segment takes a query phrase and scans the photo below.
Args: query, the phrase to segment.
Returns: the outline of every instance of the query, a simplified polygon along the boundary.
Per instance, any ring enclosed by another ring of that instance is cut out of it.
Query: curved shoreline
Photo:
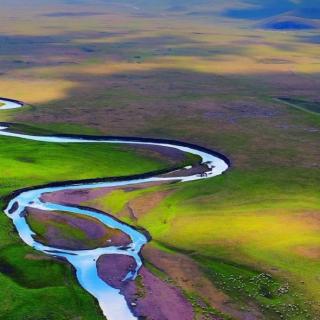
[[[43,142],[51,142],[50,140],[55,138],[60,139],[64,139],[69,140],[67,142],[81,143],[88,142],[95,142],[97,143],[101,142],[134,144],[147,145],[161,145],[166,146],[170,148],[177,147],[193,149],[216,157],[222,160],[231,168],[231,163],[230,159],[221,153],[195,144],[180,141],[172,139],[147,138],[137,137],[115,136],[86,135],[74,134],[58,134],[50,135],[44,134],[40,136],[43,138]],[[15,137],[29,137],[28,140],[34,140],[39,141],[35,135],[26,135],[18,133],[13,133],[7,132],[7,134],[0,134],[3,135]],[[0,130],[9,129],[13,123],[7,122],[0,122]],[[32,139],[33,136],[36,139]],[[46,137],[49,138],[46,141]],[[0,100],[1,103],[1,97]]]
[[[191,175],[185,174],[179,175],[179,170],[183,169],[187,172],[194,167],[161,170],[135,175],[119,177],[88,179],[78,181],[74,180],[61,182],[55,182],[40,186],[25,188],[16,191],[7,197],[5,213],[13,222],[21,239],[30,246],[49,255],[65,258],[75,268],[77,277],[80,285],[97,299],[104,314],[109,320],[130,320],[137,319],[128,305],[126,300],[119,290],[112,287],[106,283],[99,277],[97,269],[97,260],[104,255],[121,255],[130,256],[136,261],[136,267],[134,271],[128,273],[124,280],[134,280],[143,264],[141,257],[141,248],[151,239],[136,228],[98,210],[87,207],[49,202],[44,202],[41,198],[43,194],[57,191],[91,189],[107,187],[120,187],[140,184],[148,182],[185,182],[210,178],[222,174],[230,167],[230,160],[220,153],[192,144],[171,140],[159,139],[93,136],[77,135],[45,135],[41,136],[16,133],[8,131],[11,123],[0,123],[0,135],[4,136],[51,143],[103,143],[167,147],[176,149],[181,151],[199,156],[202,160],[201,164],[207,168],[206,172],[199,174],[191,171]],[[48,211],[56,210],[93,217],[110,228],[118,229],[127,234],[133,242],[124,249],[116,246],[104,247],[88,250],[66,250],[48,246],[37,242],[34,238],[35,234],[29,226],[23,214],[27,206]],[[0,109],[10,109],[22,107],[23,103],[17,100],[0,98],[0,103],[6,104]],[[162,176],[177,171],[178,176]]]
[[[13,109],[20,108],[25,105],[24,104],[24,103],[18,100],[5,98],[1,97],[0,98],[0,103],[4,104],[0,106],[0,111],[3,110],[8,110]]]

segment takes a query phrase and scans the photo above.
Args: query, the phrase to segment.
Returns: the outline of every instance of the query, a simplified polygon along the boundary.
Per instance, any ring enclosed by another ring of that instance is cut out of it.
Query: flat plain
[[[0,13],[0,96],[22,100],[28,104],[23,109],[0,111],[0,121],[17,123],[15,130],[38,134],[58,133],[124,136],[171,139],[192,143],[221,152],[231,160],[231,170],[216,178],[180,184],[150,186],[129,190],[112,190],[77,198],[80,204],[103,210],[130,224],[148,231],[153,238],[143,250],[145,266],[153,275],[179,289],[192,306],[195,319],[260,319],[317,320],[320,312],[320,219],[320,151],[319,144],[320,132],[319,95],[320,81],[319,10],[316,3],[310,19],[311,10],[287,0],[276,13],[262,0],[265,16],[248,17],[257,4],[240,1],[149,1],[120,1],[116,2],[90,1],[4,1]],[[92,297],[79,286],[69,265],[36,252],[22,243],[5,214],[0,216],[0,319],[103,319],[100,309]],[[0,204],[4,207],[6,197],[16,189],[57,181],[136,174],[176,166],[173,161],[154,151],[114,146],[105,146],[53,145],[0,137]],[[41,234],[43,220],[34,218],[33,225]],[[178,164],[187,165],[196,159],[179,159]],[[71,232],[68,228],[60,228],[60,234]]]

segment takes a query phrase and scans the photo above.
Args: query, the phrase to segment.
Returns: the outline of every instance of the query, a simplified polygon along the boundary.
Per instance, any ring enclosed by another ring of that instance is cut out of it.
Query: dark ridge
[[[266,29],[277,30],[307,30],[316,29],[316,27],[314,25],[303,22],[287,20],[284,21],[280,21],[272,22],[265,23],[265,24],[261,26]]]

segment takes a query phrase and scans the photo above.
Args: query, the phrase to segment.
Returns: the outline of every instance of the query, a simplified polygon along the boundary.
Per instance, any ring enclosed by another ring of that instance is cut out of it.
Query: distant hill
[[[288,0],[242,0],[241,3],[225,11],[224,15],[234,18],[247,19],[257,19],[266,18],[277,15],[292,11],[299,17],[314,19],[320,19],[320,0],[302,0],[298,1]]]
[[[298,1],[288,0],[242,0],[243,6],[235,6],[235,8],[231,8],[224,11],[223,15],[230,18],[236,19],[255,20],[260,21],[254,26],[272,30],[307,30],[316,29],[320,27],[318,20],[320,19],[320,1],[302,0]]]
[[[289,31],[300,30],[308,30],[317,29],[320,25],[320,24],[309,19],[300,18],[292,16],[277,16],[277,17],[266,20],[263,21],[263,22],[256,25],[257,27],[266,29],[275,30]]]
[[[226,18],[246,20],[253,23],[253,27],[275,30],[310,30],[319,28],[320,16],[320,0],[218,0],[101,0],[110,6],[115,7],[119,10],[125,10],[131,12],[136,15],[150,14],[155,15],[166,15],[185,16],[199,20],[204,18],[208,21],[218,18]],[[74,3],[76,6],[78,2],[90,3],[90,0],[56,0],[68,3]],[[51,17],[64,15],[67,16],[73,14],[61,12],[50,14]]]

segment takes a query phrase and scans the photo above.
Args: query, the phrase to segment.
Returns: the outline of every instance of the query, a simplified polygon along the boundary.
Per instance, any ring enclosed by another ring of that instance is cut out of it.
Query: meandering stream
[[[9,201],[5,213],[13,222],[19,235],[24,242],[35,249],[52,256],[63,257],[74,266],[78,280],[82,287],[97,299],[105,317],[109,320],[128,320],[137,319],[132,313],[125,299],[118,290],[110,286],[98,277],[97,266],[97,261],[100,256],[108,254],[115,254],[132,256],[135,260],[137,266],[135,271],[128,274],[125,279],[134,279],[142,265],[140,254],[141,249],[148,241],[146,236],[132,227],[95,210],[79,208],[75,206],[44,202],[41,198],[42,194],[66,190],[74,190],[124,186],[153,182],[173,181],[182,182],[211,178],[221,174],[228,169],[229,165],[226,158],[208,150],[188,144],[148,139],[96,137],[74,136],[42,136],[22,134],[13,132],[6,126],[0,126],[0,135],[50,143],[102,143],[125,144],[159,146],[172,148],[201,157],[202,161],[208,168],[204,174],[184,174],[189,170],[183,170],[183,176],[161,176],[156,174],[152,176],[141,175],[132,179],[108,181],[104,180],[97,182],[62,183],[54,186],[44,186],[17,191]],[[124,249],[116,246],[102,247],[90,250],[64,250],[39,243],[34,238],[35,234],[28,225],[24,213],[27,207],[36,208],[48,211],[63,211],[75,214],[79,214],[95,218],[108,227],[118,229],[128,235],[132,243]],[[24,106],[22,102],[1,98],[0,103],[0,110],[19,108]]]

